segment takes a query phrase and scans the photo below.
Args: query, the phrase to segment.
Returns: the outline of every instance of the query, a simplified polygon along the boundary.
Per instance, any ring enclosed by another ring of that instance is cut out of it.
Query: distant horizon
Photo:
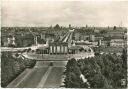
[[[46,27],[52,25],[56,25],[57,23],[61,26],[67,26],[70,24],[77,26],[83,27],[87,24],[89,26],[101,27],[105,27],[110,26],[110,27],[117,26],[128,27],[128,1],[53,1],[42,1],[36,0],[38,1],[32,0],[28,1],[30,0],[24,1],[26,0],[21,1],[17,0],[2,0],[1,20],[1,22],[2,27],[38,27],[42,26]]]
[[[3,27],[51,27],[51,25],[47,26],[0,26]],[[114,26],[87,26],[90,27],[108,27],[106,28],[110,27],[108,28],[113,28]],[[116,26],[118,28],[128,28],[125,26]],[[84,26],[71,26],[72,27],[79,27],[77,28],[82,27],[86,27],[86,25]],[[69,26],[59,25],[61,27],[69,27]],[[55,27],[55,25],[52,25],[52,27]]]

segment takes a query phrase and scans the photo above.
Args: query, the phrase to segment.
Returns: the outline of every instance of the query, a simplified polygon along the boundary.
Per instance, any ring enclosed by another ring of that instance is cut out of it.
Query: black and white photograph
[[[1,36],[0,34],[1,41],[1,48],[0,46],[1,54],[1,88],[64,88],[98,88],[109,89],[115,88],[127,88],[128,83],[127,78],[128,77],[127,70],[127,42],[128,12],[128,1],[126,0],[69,0],[1,0]]]

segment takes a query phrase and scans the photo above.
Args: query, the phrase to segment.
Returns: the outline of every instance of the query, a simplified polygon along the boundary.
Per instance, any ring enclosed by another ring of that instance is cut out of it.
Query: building
[[[45,38],[45,34],[41,34],[41,39],[46,40]]]
[[[27,34],[23,35],[19,34],[20,35],[16,35],[16,43],[17,47],[25,47],[33,45],[35,42],[34,36],[31,34]]]
[[[68,43],[64,42],[51,42],[53,43],[49,43],[49,53],[52,54],[67,54],[68,52]]]
[[[110,46],[117,47],[124,47],[125,45],[125,41],[122,39],[111,39],[110,44]]]
[[[94,33],[99,33],[100,32],[97,28],[96,30],[95,28]]]
[[[107,53],[105,54],[112,53],[116,53],[117,54],[122,53],[123,49],[122,47],[114,47],[110,46],[108,47],[100,47],[100,52],[103,53]]]
[[[75,54],[79,53],[79,50],[83,48],[79,46],[74,46],[76,45],[73,46],[72,45],[69,49],[68,53],[71,54]]]
[[[9,35],[7,39],[7,43],[9,47],[15,47],[16,45],[15,41],[15,37],[11,35]]]
[[[81,35],[80,37],[80,41],[81,40],[85,41],[88,40],[89,36],[87,35]]]
[[[96,36],[95,39],[95,41],[103,40],[103,37],[101,36]]]
[[[1,46],[3,47],[7,47],[8,45],[8,38],[7,40],[8,36],[7,35],[3,33],[2,35],[1,33]]]
[[[94,53],[92,49],[86,45],[76,45],[69,48],[69,54],[72,54],[71,58],[80,59],[89,58],[90,57],[94,57]]]
[[[90,35],[89,38],[90,41],[95,41],[95,35]]]
[[[51,33],[46,33],[45,35],[45,39],[49,39],[50,41],[54,42],[55,38],[56,38],[55,34]]]
[[[111,30],[103,35],[105,36],[103,37],[114,37],[112,36],[124,37],[125,34],[124,31],[112,30]]]
[[[10,34],[6,34],[2,33],[1,36],[1,46],[4,47],[9,47],[7,46],[12,47],[16,46],[16,37],[15,36]]]
[[[77,32],[75,33],[74,34],[75,41],[80,41],[80,33]]]

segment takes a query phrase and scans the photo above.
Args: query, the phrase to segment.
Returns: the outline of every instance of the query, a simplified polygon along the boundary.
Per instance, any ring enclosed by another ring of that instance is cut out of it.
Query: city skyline
[[[62,26],[67,26],[70,24],[74,26],[86,26],[86,24],[90,26],[115,26],[113,25],[117,26],[121,25],[125,27],[128,27],[127,22],[128,10],[127,12],[128,6],[128,2],[126,1],[53,1],[33,1],[35,0],[27,1],[8,0],[4,0],[3,2],[2,0],[2,9],[1,13],[2,15],[1,22],[2,26],[15,26],[13,27],[17,26],[21,27],[30,26],[48,26],[58,24]]]

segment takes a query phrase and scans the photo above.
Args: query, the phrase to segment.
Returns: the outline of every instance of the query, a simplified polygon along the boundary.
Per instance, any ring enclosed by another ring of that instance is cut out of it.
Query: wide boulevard
[[[57,88],[62,87],[64,79],[63,73],[65,68],[65,66],[67,62],[67,61],[64,60],[63,62],[62,59],[63,60],[60,54],[61,59],[61,62],[60,60],[59,62],[60,59],[55,58],[59,61],[47,61],[48,60],[44,61],[45,60],[41,61],[41,60],[36,63],[35,67],[31,69],[27,69],[22,73],[13,81],[6,87],[10,88],[8,87],[15,88],[52,88],[50,87],[55,88]]]

